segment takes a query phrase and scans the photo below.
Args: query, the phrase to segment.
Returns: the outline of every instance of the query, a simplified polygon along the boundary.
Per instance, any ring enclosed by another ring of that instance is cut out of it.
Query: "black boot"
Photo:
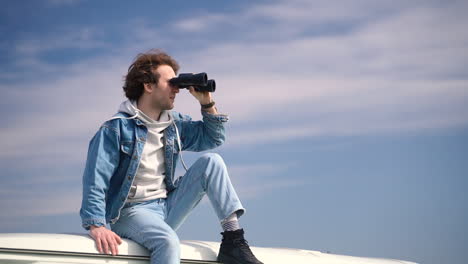
[[[218,256],[217,261],[221,262],[225,264],[264,264],[255,257],[251,251],[247,241],[244,238],[244,229],[239,229],[234,231],[226,231],[221,233],[223,237]]]

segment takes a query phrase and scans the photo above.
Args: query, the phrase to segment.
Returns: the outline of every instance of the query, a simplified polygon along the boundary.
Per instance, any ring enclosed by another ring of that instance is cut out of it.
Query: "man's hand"
[[[211,96],[211,92],[205,91],[199,91],[201,92],[196,91],[194,87],[192,86],[189,87],[189,91],[200,103],[201,104],[208,104],[210,103],[212,99]]]
[[[208,104],[212,102],[211,92],[206,91],[202,91],[200,92],[196,91],[194,87],[192,86],[189,87],[189,91],[200,103],[201,104]],[[212,114],[219,114],[214,106],[212,107],[203,109],[205,111]]]
[[[99,227],[92,225],[89,232],[90,236],[95,240],[97,248],[100,253],[110,254],[112,251],[112,255],[117,255],[118,253],[118,247],[122,242],[121,237],[116,234],[112,231],[108,229],[104,226],[99,226]]]

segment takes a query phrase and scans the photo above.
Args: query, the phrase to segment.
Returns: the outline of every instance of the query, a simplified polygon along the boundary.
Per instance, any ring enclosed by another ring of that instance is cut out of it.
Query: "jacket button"
[[[131,179],[131,175],[128,175],[127,177],[130,181]]]
[[[133,159],[136,160],[137,158],[136,154],[135,156],[134,154]]]
[[[141,141],[145,141],[144,137],[140,137],[139,140]]]

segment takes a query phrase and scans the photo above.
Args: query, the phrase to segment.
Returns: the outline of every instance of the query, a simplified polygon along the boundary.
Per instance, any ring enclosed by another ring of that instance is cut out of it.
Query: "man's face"
[[[153,90],[152,94],[151,94],[153,106],[156,108],[163,110],[169,110],[174,108],[174,101],[177,93],[179,93],[179,88],[169,83],[169,80],[176,77],[174,70],[170,66],[166,65],[161,65],[157,67],[156,72],[160,75],[159,80],[157,84],[152,84]]]

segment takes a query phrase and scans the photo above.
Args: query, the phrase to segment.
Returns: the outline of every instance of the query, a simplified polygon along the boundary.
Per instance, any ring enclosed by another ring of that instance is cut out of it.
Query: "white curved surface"
[[[0,235],[0,248],[69,252],[99,254],[92,238],[85,234],[55,234],[33,233],[5,233]],[[403,264],[415,263],[398,260],[357,257],[332,254],[323,253],[316,251],[296,249],[252,247],[251,248],[255,255],[266,264],[283,263],[289,263],[300,264],[302,263],[313,264]],[[181,241],[181,259],[194,260],[215,261],[219,248],[219,242],[214,242],[187,240]],[[119,255],[128,256],[149,256],[148,250],[136,243],[128,239],[123,239],[122,243],[119,247]]]

